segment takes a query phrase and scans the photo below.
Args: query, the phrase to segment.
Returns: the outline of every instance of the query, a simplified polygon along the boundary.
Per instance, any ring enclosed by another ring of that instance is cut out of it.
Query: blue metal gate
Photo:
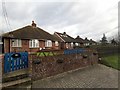
[[[28,68],[28,53],[27,52],[23,52],[15,53],[11,52],[13,53],[6,53],[4,57],[4,73],[6,73],[17,70],[21,69]]]

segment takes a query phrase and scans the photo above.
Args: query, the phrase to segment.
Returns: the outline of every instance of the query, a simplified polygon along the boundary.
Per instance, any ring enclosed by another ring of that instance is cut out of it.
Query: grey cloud
[[[39,20],[40,21],[42,25],[52,25],[56,27],[57,28],[71,25],[79,23],[83,23],[93,16],[94,16],[94,9],[92,9],[92,7],[88,5],[85,6],[81,4],[71,3],[62,3],[56,2],[58,3],[48,3],[44,5],[44,3],[41,7],[41,5],[37,7],[35,11],[33,12],[37,12],[35,14],[35,18]],[[75,7],[77,6],[81,6],[83,8],[79,9],[80,8],[76,9],[76,12],[73,11],[75,10],[71,10]],[[41,9],[42,7],[42,11]],[[89,7],[89,11],[88,9]],[[39,11],[41,12],[38,12]]]
[[[85,0],[81,0],[80,2],[42,2],[29,2],[23,3],[19,2],[10,2],[6,3],[6,8],[8,12],[8,17],[13,27],[13,29],[21,27],[26,25],[27,24],[31,24],[31,21],[34,20],[36,21],[37,25],[44,29],[48,29],[46,31],[50,32],[51,34],[51,31],[54,32],[50,29],[53,29],[59,32],[66,30],[65,31],[69,34],[75,37],[75,36],[79,35],[83,37],[93,37],[93,39],[98,39],[102,34],[111,30],[114,26],[116,22],[117,18],[116,16],[117,14],[116,10],[117,10],[116,6],[113,7],[112,2],[111,4],[111,8],[109,5],[104,11],[104,8],[100,5],[105,2],[103,0],[101,4],[100,2],[99,8],[95,3],[98,1],[94,0],[89,1]],[[113,23],[114,25],[112,25]]]
[[[48,3],[41,6],[43,7],[39,6],[37,6],[39,7],[35,9],[37,10],[33,11],[38,13],[35,13],[35,18],[39,20],[40,22],[40,24],[45,25],[53,25],[57,23],[61,24],[62,23],[66,22],[66,19],[64,18],[67,12],[68,13],[70,8],[71,6],[72,8],[71,3],[60,3],[56,2],[58,3]]]

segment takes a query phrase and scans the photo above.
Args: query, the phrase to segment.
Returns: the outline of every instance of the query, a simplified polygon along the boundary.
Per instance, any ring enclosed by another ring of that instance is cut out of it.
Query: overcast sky
[[[71,36],[75,38],[78,35],[83,38],[88,37],[88,39],[91,39],[98,40],[102,38],[103,33],[105,33],[107,37],[114,37],[115,34],[118,33],[118,4],[119,0],[72,0],[50,0],[46,1],[46,0],[44,2],[41,0],[16,0],[6,0],[2,0],[6,2],[3,5],[6,7],[7,17],[9,21],[10,25],[5,22],[5,20],[4,13],[1,12],[0,15],[0,30],[1,32],[5,32],[12,31],[25,26],[27,25],[31,25],[32,20],[34,20],[38,27],[39,27],[52,34],[56,31],[57,32],[65,32]],[[4,10],[4,8],[1,8],[0,12]],[[2,2],[1,5],[2,6]]]

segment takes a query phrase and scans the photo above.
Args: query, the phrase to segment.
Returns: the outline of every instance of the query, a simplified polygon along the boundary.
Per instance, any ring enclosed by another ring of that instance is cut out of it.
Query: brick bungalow
[[[61,33],[57,32],[55,32],[54,35],[55,37],[59,38],[61,43],[60,44],[60,48],[63,49],[73,49],[76,41],[75,40],[75,39],[67,34],[66,33],[66,32]]]
[[[29,25],[22,28],[18,29],[14,31],[8,32],[9,33],[2,34],[2,38],[3,46],[4,47],[2,51],[3,53],[12,52],[23,52],[21,51],[35,52],[42,49],[59,49],[59,41],[56,37],[52,35],[40,28],[36,26],[37,25],[33,22],[35,21],[32,21],[32,25]]]
[[[75,39],[76,43],[75,44],[76,47],[83,47],[84,45],[84,40],[79,36],[78,35]]]

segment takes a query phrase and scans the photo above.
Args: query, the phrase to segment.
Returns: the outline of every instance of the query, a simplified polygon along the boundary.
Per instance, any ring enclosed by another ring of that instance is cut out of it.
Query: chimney
[[[66,35],[66,32],[63,32],[64,35]]]
[[[80,38],[80,36],[75,37],[78,38]]]
[[[35,28],[36,26],[37,25],[33,22],[35,21],[32,21],[32,27]]]
[[[84,39],[87,40],[87,37]]]

